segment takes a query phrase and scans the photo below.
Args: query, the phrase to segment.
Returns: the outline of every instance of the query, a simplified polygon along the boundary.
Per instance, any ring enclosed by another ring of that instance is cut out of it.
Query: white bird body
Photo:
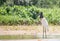
[[[41,21],[43,27],[48,28],[48,23],[46,19],[44,18],[42,18]]]

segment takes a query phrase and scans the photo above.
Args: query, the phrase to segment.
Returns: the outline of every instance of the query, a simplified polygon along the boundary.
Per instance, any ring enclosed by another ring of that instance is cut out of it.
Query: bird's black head
[[[43,12],[40,12],[40,16],[39,14],[40,18],[41,18],[45,17],[43,16]]]

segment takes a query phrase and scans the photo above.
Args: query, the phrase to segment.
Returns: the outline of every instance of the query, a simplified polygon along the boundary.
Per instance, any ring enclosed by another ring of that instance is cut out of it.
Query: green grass
[[[43,39],[43,37],[39,37],[31,35],[0,35],[0,40],[4,39],[3,40],[9,39],[7,40],[16,39],[40,39],[38,38]],[[60,35],[47,35],[47,39],[60,39]]]
[[[37,38],[32,35],[0,35],[0,40],[3,39],[3,40],[6,39],[35,39]]]

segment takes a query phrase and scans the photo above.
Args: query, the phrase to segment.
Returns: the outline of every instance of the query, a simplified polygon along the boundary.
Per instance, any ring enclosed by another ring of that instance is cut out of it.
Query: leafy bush
[[[19,25],[27,24],[31,25],[32,24],[38,24],[40,20],[38,16],[40,14],[38,13],[42,11],[44,14],[44,15],[48,21],[49,23],[56,24],[60,24],[60,8],[52,8],[54,9],[48,8],[49,9],[43,8],[38,8],[34,6],[26,6],[28,7],[20,6],[16,6],[16,5],[12,7],[8,6],[6,6],[0,7],[0,24],[12,25],[15,24],[13,25],[21,24]]]

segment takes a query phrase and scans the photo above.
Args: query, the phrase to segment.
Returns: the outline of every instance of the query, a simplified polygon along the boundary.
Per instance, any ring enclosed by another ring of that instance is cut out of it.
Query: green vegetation
[[[0,35],[0,40],[3,39],[3,40],[6,39],[4,40],[9,39],[9,40],[12,39],[34,39],[38,38],[33,36],[35,35]]]
[[[36,8],[37,10],[36,6],[34,9],[34,5],[33,7],[27,7],[21,6],[17,6],[9,7],[11,6],[7,6],[5,7],[0,7],[0,23],[3,24],[1,23],[6,24],[31,24],[35,22],[34,19],[36,18],[37,20],[37,15],[36,17],[37,13],[35,9]],[[35,16],[34,17],[34,15],[35,15]]]
[[[11,25],[15,24],[14,25],[20,24],[21,25],[25,24],[29,25],[34,24],[39,24],[40,19],[39,19],[38,15],[40,14],[38,13],[42,11],[44,14],[44,15],[47,19],[49,23],[56,24],[60,24],[60,8],[52,8],[54,9],[48,8],[49,9],[45,8],[38,8],[34,6],[26,6],[28,7],[20,6],[16,6],[16,5],[12,7],[10,6],[4,6],[2,7],[1,5],[0,10],[0,24]]]
[[[49,23],[56,24],[60,24],[60,0],[0,0],[0,25],[3,25],[1,24],[6,25],[15,25],[20,24],[18,25],[23,25],[28,24],[26,25],[36,24],[40,24],[39,22],[40,20],[38,16],[40,11],[41,13],[41,10],[44,14],[44,15],[47,19]]]
[[[32,35],[0,35],[0,40],[4,39],[3,40],[9,39],[7,40],[19,39],[42,39],[44,37],[40,36],[40,37]],[[60,36],[59,38],[60,35],[47,35],[49,37],[46,39],[60,39]]]

